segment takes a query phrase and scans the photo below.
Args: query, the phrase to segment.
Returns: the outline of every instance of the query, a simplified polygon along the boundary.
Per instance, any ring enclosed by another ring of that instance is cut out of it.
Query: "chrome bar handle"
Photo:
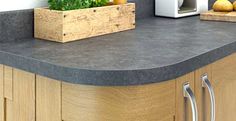
[[[211,120],[209,121],[215,121],[215,97],[214,90],[209,80],[207,75],[203,75],[202,78],[202,86],[203,88],[207,88],[210,95],[211,107]]]
[[[192,121],[198,121],[198,113],[197,108],[196,99],[194,95],[193,91],[192,91],[189,83],[187,83],[183,85],[184,97],[189,99],[191,104],[192,112]]]

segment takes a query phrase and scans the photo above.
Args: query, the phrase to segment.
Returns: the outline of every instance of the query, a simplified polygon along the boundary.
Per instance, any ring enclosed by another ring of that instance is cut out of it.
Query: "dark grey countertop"
[[[191,17],[179,19],[171,19],[154,17],[137,21],[137,28],[134,30],[117,33],[83,40],[64,44],[34,39],[23,39],[12,41],[6,41],[0,42],[0,63],[52,78],[72,83],[81,84],[111,86],[118,86],[137,85],[161,82],[176,78],[190,72],[195,70],[233,53],[236,52],[236,24],[232,23],[214,22],[200,21],[198,16],[194,17]]]

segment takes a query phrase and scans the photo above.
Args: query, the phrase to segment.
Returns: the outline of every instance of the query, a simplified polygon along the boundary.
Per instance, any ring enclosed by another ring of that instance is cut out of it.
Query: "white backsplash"
[[[47,6],[47,1],[49,0],[0,0],[0,12],[3,11],[21,10],[22,9],[31,9],[37,7],[42,7]]]

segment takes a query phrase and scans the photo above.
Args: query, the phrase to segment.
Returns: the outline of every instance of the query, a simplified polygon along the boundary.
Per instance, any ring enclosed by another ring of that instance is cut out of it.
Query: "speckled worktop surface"
[[[40,40],[31,38],[12,41],[0,41],[0,63],[52,78],[72,83],[81,84],[115,86],[137,85],[161,82],[176,78],[211,63],[232,53],[236,52],[236,34],[235,23],[212,22],[200,21],[198,16],[179,19],[172,19],[153,17],[137,21],[137,26],[135,30],[127,31],[78,41],[64,44]]]

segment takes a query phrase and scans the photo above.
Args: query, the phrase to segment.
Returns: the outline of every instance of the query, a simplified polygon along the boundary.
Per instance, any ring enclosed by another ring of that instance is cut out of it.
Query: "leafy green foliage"
[[[80,9],[94,7],[98,7],[107,5],[109,2],[109,0],[48,0],[49,6],[50,9],[55,10],[60,10],[64,11],[69,10]]]
[[[91,7],[97,7],[104,6],[108,4],[109,0],[93,0],[92,3]]]

